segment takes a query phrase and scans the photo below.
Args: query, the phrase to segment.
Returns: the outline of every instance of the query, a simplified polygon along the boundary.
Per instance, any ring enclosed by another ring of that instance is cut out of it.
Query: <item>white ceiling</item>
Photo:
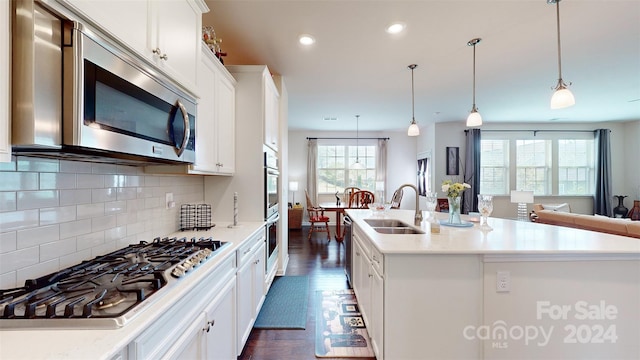
[[[211,25],[223,41],[222,50],[228,53],[224,64],[267,64],[272,72],[283,75],[289,95],[289,128],[316,130],[355,130],[355,115],[360,114],[359,128],[365,131],[406,129],[411,119],[411,72],[407,66],[415,62],[415,117],[420,125],[436,122],[464,121],[472,105],[473,48],[466,43],[473,38],[483,38],[476,48],[476,102],[485,123],[521,121],[534,122],[583,122],[640,120],[640,0],[565,0],[560,3],[562,55],[562,74],[576,98],[576,106],[559,110],[550,110],[549,103],[558,75],[557,58],[556,7],[543,0],[444,0],[385,1],[365,0],[334,1],[330,0],[205,0],[212,11],[204,16],[203,25]],[[406,31],[398,36],[385,33],[386,25],[398,20],[407,24]],[[318,42],[306,49],[296,41],[301,33],[312,34]],[[323,117],[337,117],[338,121],[324,121]]]

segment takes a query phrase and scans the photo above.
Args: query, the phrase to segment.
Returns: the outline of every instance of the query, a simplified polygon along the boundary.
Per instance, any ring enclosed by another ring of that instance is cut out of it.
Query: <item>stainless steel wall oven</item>
[[[278,207],[279,201],[279,175],[277,154],[271,149],[265,146],[264,149],[264,172],[265,194],[265,214],[267,242],[267,256],[266,267],[267,273],[275,262],[278,253],[277,230],[279,219]]]

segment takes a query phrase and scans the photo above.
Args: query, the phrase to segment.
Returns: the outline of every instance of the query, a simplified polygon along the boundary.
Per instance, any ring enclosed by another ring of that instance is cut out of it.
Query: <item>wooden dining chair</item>
[[[403,195],[403,189],[397,189],[394,193],[391,200],[391,209],[399,209]]]
[[[368,204],[375,202],[375,197],[372,191],[365,190],[359,190],[352,193],[349,199],[348,206],[350,208],[368,208]]]
[[[330,231],[328,223],[329,221],[329,217],[324,215],[324,209],[316,206],[312,201],[309,195],[307,190],[305,188],[305,193],[307,205],[307,209],[310,223],[310,228],[308,234],[308,240],[310,241],[313,232],[326,232],[328,241],[331,239],[330,235]]]
[[[352,186],[353,187],[346,187],[344,190],[343,195],[343,199],[344,203],[348,204],[350,198],[353,193],[360,190],[360,188]]]

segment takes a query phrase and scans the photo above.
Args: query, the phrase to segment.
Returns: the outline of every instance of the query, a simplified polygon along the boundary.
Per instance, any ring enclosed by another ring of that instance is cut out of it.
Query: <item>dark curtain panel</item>
[[[598,129],[594,131],[595,135],[596,159],[595,169],[596,175],[595,183],[594,206],[594,213],[611,217],[613,214],[611,199],[612,199],[611,168],[610,133],[610,129]]]
[[[467,214],[471,212],[477,211],[477,195],[479,194],[480,180],[480,167],[481,145],[481,130],[477,128],[466,130],[465,166],[464,167],[464,182],[465,182],[471,185],[471,189],[466,190],[463,195],[463,213]]]

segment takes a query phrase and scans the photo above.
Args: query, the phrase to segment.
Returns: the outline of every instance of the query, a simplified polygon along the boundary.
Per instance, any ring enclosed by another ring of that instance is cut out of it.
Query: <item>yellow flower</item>
[[[448,197],[450,197],[454,198],[460,196],[466,189],[470,189],[471,187],[469,184],[465,183],[455,183],[450,180],[444,180],[441,188],[442,192],[446,193]]]

